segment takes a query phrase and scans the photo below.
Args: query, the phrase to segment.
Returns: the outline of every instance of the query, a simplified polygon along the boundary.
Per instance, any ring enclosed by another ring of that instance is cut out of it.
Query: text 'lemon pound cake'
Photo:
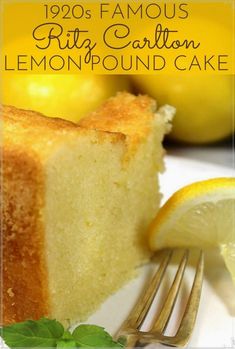
[[[150,257],[145,238],[145,230],[156,213],[160,198],[156,174],[162,167],[163,150],[162,145],[163,136],[169,128],[168,122],[172,114],[172,109],[165,109],[157,114],[155,103],[146,96],[136,97],[126,93],[122,93],[108,100],[100,109],[83,120],[80,126],[64,120],[46,117],[35,112],[22,110],[7,106],[2,109],[4,122],[3,149],[3,324],[46,316],[63,321],[68,320],[72,322],[82,319],[97,308],[102,301],[132,276],[135,268]]]

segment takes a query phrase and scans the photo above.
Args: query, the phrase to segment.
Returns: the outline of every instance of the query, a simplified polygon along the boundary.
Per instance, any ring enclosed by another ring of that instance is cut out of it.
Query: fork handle
[[[129,335],[126,337],[126,341],[125,346],[127,348],[135,348],[139,338],[137,337],[139,336],[133,335]]]

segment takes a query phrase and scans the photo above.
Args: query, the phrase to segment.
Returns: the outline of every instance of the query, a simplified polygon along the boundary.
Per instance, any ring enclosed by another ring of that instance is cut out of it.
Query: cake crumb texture
[[[157,174],[163,167],[163,153],[162,140],[169,127],[169,116],[156,112],[156,103],[147,96],[135,96],[125,93],[120,93],[115,97],[111,98],[95,112],[89,115],[78,124],[55,118],[49,118],[36,112],[23,110],[8,106],[4,106],[1,113],[4,121],[3,144],[3,188],[3,319],[4,324],[47,316],[66,323],[72,323],[83,320],[100,306],[105,299],[119,288],[136,273],[136,267],[149,260],[150,254],[145,237],[146,229],[159,208],[160,197]]]

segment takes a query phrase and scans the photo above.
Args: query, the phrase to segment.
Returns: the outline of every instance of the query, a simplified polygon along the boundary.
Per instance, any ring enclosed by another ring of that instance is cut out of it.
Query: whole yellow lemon
[[[178,141],[190,143],[208,143],[221,140],[230,135],[234,132],[234,126],[232,118],[233,110],[233,80],[232,76],[218,75],[181,75],[177,76],[157,75],[139,75],[132,77],[141,91],[148,94],[157,99],[159,104],[170,104],[176,107],[177,111],[173,123],[173,128],[170,134],[170,138]]]
[[[38,111],[48,116],[59,117],[76,122],[82,117],[99,106],[105,99],[113,95],[118,91],[126,90],[130,90],[130,84],[128,78],[123,76],[99,75],[90,75],[86,74],[70,75],[61,74],[55,75],[46,75],[20,74],[10,73],[3,76],[3,85],[2,102],[5,104],[13,105],[19,108],[29,109]]]

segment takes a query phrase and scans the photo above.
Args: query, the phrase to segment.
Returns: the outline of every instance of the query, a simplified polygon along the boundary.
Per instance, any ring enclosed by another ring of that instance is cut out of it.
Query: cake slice
[[[3,178],[2,182],[3,204],[3,232],[2,236],[3,248],[3,309],[2,320],[4,324],[47,316],[63,322],[81,320],[97,308],[103,300],[133,276],[135,267],[148,260],[150,253],[147,247],[145,236],[146,229],[159,207],[160,197],[156,173],[161,170],[163,153],[162,142],[164,135],[169,128],[168,122],[172,114],[171,108],[157,114],[155,102],[146,96],[135,96],[125,93],[121,93],[106,102],[101,108],[77,124],[56,118],[49,118],[35,112],[17,109],[9,106],[3,107],[1,113],[4,121],[3,144]]]

